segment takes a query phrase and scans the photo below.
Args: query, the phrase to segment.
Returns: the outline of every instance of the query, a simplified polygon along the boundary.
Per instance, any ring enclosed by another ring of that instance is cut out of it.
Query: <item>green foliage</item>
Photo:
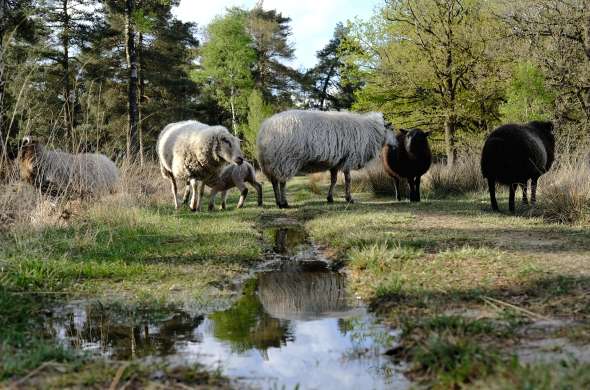
[[[241,148],[249,159],[256,160],[256,140],[260,126],[265,119],[273,114],[273,109],[269,104],[265,103],[261,93],[254,88],[248,98],[248,121],[247,126],[244,126],[243,131],[243,136],[244,142]]]
[[[216,18],[208,27],[207,31],[209,39],[203,46],[200,52],[202,69],[194,74],[195,80],[206,84],[209,90],[213,94],[219,105],[231,113],[233,131],[236,132],[236,123],[247,114],[247,99],[254,84],[251,72],[257,55],[252,47],[252,41],[246,30],[246,13],[242,10],[234,7],[225,16]]]
[[[500,106],[500,112],[504,120],[508,122],[527,122],[533,120],[549,120],[552,116],[553,102],[555,98],[554,94],[547,88],[545,77],[541,69],[533,63],[527,62],[516,64],[512,77],[508,84],[506,91],[506,102]]]
[[[455,134],[457,130],[485,130],[497,120],[497,111],[502,95],[497,82],[498,65],[493,56],[489,41],[497,34],[491,21],[491,10],[487,2],[481,0],[436,2],[431,0],[404,0],[387,3],[374,17],[367,21],[357,21],[351,25],[351,38],[348,44],[352,50],[346,61],[358,67],[366,84],[356,95],[357,100],[352,108],[364,111],[374,110],[381,111],[396,125],[402,127],[419,127],[439,132],[445,130],[447,152],[456,155]]]

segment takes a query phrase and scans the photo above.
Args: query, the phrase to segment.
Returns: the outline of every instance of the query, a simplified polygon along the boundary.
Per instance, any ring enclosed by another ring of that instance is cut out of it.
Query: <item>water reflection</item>
[[[246,384],[264,388],[291,388],[320,389],[331,388],[352,389],[408,388],[409,383],[383,352],[392,345],[398,335],[387,330],[378,324],[370,313],[356,302],[351,303],[346,294],[345,277],[337,272],[331,271],[309,244],[304,231],[291,227],[273,229],[271,235],[275,241],[274,250],[278,257],[269,263],[271,268],[259,273],[244,284],[243,294],[230,308],[212,313],[205,317],[179,308],[159,308],[155,310],[133,310],[116,306],[105,307],[99,303],[75,302],[56,309],[47,324],[47,332],[65,345],[115,359],[124,360],[140,358],[163,359],[172,364],[189,364],[198,363],[222,370],[224,374]]]
[[[72,303],[56,309],[46,323],[46,332],[51,336],[57,339],[65,346],[92,352],[112,359],[125,360],[150,356],[166,356],[175,354],[180,344],[188,342],[197,342],[201,339],[200,334],[194,332],[204,320],[203,315],[191,315],[179,309],[169,308],[150,311],[138,311],[126,309],[116,305],[105,307],[98,302],[81,302]]]

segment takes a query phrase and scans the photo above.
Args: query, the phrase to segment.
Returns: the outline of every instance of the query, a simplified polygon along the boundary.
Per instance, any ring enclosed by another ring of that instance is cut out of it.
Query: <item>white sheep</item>
[[[345,112],[330,112],[291,110],[271,116],[262,123],[257,139],[258,155],[262,170],[272,183],[277,206],[281,208],[288,207],[285,191],[286,181],[298,173],[312,173],[330,170],[331,182],[327,198],[329,203],[333,203],[333,193],[339,169],[344,172],[346,199],[349,203],[353,201],[350,191],[351,183],[350,171],[362,168],[370,161],[377,157],[382,147],[386,144],[393,146],[397,144],[394,134],[388,129],[381,113],[360,114]]]
[[[41,190],[44,194],[58,195],[94,196],[114,191],[119,181],[119,171],[114,162],[102,154],[88,153],[72,154],[57,150],[49,150],[43,145],[31,137],[24,137],[18,158],[20,177]]]
[[[239,139],[232,135],[224,126],[211,126],[195,121],[184,121],[167,125],[160,134],[157,143],[157,152],[159,157],[162,175],[171,181],[175,207],[178,210],[177,187],[176,180],[187,182],[192,190],[193,194],[190,204],[191,210],[195,211],[200,210],[201,200],[203,196],[205,182],[216,182],[222,168],[228,163],[240,165],[244,162]],[[185,199],[189,192],[185,191]]]

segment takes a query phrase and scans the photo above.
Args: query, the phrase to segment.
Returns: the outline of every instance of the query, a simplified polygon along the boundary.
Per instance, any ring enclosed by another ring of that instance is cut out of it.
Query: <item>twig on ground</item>
[[[550,320],[550,318],[533,312],[523,308],[491,297],[483,296],[482,299],[486,302],[495,306],[494,303],[500,305],[513,309],[527,315],[532,318],[537,319]]]
[[[116,390],[118,384],[125,370],[130,364],[129,362],[126,362],[121,365],[117,371],[109,388],[109,390]]]

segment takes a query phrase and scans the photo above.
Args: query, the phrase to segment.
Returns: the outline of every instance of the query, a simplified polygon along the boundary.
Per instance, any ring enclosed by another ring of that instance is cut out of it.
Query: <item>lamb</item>
[[[215,203],[215,197],[218,192],[222,192],[222,202],[221,207],[224,211],[226,207],[227,191],[236,186],[240,191],[241,195],[236,208],[242,208],[249,190],[245,185],[245,181],[249,183],[257,190],[257,203],[260,208],[263,204],[262,195],[262,185],[257,181],[254,167],[245,160],[240,166],[230,165],[223,168],[215,183],[204,183],[212,188],[208,207],[209,211],[213,210]]]
[[[110,192],[114,192],[119,182],[119,171],[115,163],[103,154],[88,153],[72,154],[57,150],[50,150],[32,137],[24,137],[18,159],[19,170],[21,179],[40,189],[42,193],[54,196],[62,195],[83,197],[90,196],[97,196]]]
[[[495,193],[495,183],[499,182],[509,186],[509,211],[515,213],[515,190],[520,185],[523,191],[523,203],[528,204],[527,194],[528,180],[531,179],[531,203],[536,203],[536,190],[539,177],[549,170],[554,160],[555,147],[554,128],[551,122],[534,121],[527,124],[509,124],[498,127],[490,134],[485,143],[482,151],[481,164],[482,174],[488,181],[492,210],[499,211]]]
[[[384,144],[396,145],[395,137],[387,128],[381,113],[360,114],[344,112],[328,112],[292,110],[273,115],[262,123],[257,139],[258,157],[262,170],[272,183],[276,203],[279,208],[287,208],[286,189],[286,182],[298,172],[312,173],[330,170],[331,182],[327,198],[328,203],[333,203],[333,192],[336,184],[338,171],[343,171],[345,179],[345,198],[347,202],[354,202],[351,193],[351,170],[360,169],[376,157]]]
[[[175,208],[178,209],[177,187],[176,180],[186,182],[191,186],[187,189],[193,193],[190,204],[191,211],[199,211],[203,195],[205,183],[211,183],[216,181],[222,168],[228,163],[241,165],[244,160],[240,147],[240,140],[234,136],[223,126],[211,126],[195,121],[184,121],[167,125],[160,134],[157,143],[157,149],[162,175],[170,180],[174,201]],[[188,191],[185,191],[185,198],[188,198]]]
[[[420,188],[421,176],[425,174],[431,166],[432,156],[428,141],[429,134],[417,129],[408,130],[400,129],[400,132],[396,135],[398,146],[397,148],[392,148],[388,145],[384,146],[382,155],[385,172],[394,178],[397,196],[397,200],[401,202],[400,178],[407,178],[410,188],[410,202],[420,202]]]

